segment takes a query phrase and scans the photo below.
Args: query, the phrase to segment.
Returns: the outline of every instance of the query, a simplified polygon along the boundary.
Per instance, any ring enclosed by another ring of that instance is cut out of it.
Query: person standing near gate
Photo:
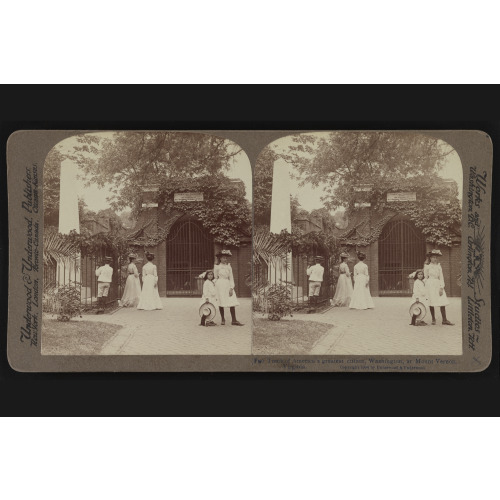
[[[236,317],[235,307],[239,305],[234,288],[235,286],[232,269],[230,264],[227,259],[232,256],[230,250],[222,250],[215,255],[220,259],[220,264],[214,266],[215,283],[216,295],[219,307],[219,311],[221,316],[221,325],[225,325],[224,307],[229,307],[232,320],[230,325],[240,326],[244,325],[238,321]]]
[[[323,280],[324,274],[324,267],[321,265],[322,257],[318,256],[315,259],[315,265],[308,265],[306,272],[308,277],[309,283],[309,304],[311,309],[310,312],[316,309],[318,304],[320,291]]]
[[[341,261],[339,268],[339,275],[336,288],[335,294],[332,300],[332,304],[336,306],[342,307],[346,307],[350,305],[351,298],[353,293],[353,287],[351,279],[351,274],[347,262],[349,255],[343,251],[340,255]]]
[[[123,295],[121,301],[121,307],[137,307],[141,293],[141,286],[139,278],[139,273],[137,268],[134,262],[136,258],[136,255],[131,253],[129,256],[129,263],[127,267],[127,278]]]
[[[350,309],[356,309],[360,310],[373,309],[374,305],[370,292],[369,285],[369,276],[368,267],[364,262],[366,255],[362,252],[357,252],[359,262],[354,267],[354,286],[350,304]]]
[[[142,267],[143,285],[137,308],[139,310],[144,310],[151,311],[164,309],[158,291],[158,274],[156,265],[152,262],[154,259],[154,254],[147,251],[145,255],[148,262]]]
[[[113,269],[110,265],[112,258],[107,256],[104,259],[104,264],[96,269],[95,274],[98,279],[98,298],[97,296],[98,306],[97,313],[101,313],[105,311],[106,300],[108,296],[110,285],[112,281]]]
[[[424,270],[425,280],[425,285],[428,295],[432,320],[432,325],[436,325],[435,308],[439,306],[442,318],[442,325],[455,325],[447,319],[446,312],[446,306],[450,304],[445,291],[445,284],[442,269],[438,259],[442,254],[440,250],[434,249],[429,253],[430,257],[430,264],[427,265]]]

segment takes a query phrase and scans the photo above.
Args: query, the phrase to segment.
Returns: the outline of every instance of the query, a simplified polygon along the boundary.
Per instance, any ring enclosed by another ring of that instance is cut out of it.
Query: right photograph
[[[410,131],[334,131],[304,133],[285,137],[270,144],[260,153],[254,169],[253,190],[254,213],[252,302],[253,306],[253,355],[462,355],[461,250],[463,171],[459,155],[449,144],[424,132]]]

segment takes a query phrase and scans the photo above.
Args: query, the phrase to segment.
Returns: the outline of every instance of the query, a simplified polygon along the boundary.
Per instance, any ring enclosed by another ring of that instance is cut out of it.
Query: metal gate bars
[[[425,259],[426,247],[425,239],[420,230],[416,228],[412,222],[404,219],[400,219],[390,222],[385,226],[379,239],[378,249],[379,257],[379,294],[387,296],[412,296],[408,275],[417,269],[422,268]]]
[[[214,268],[214,248],[213,239],[199,223],[190,219],[177,223],[172,229],[166,241],[166,290],[167,296],[202,296],[203,280],[197,277],[204,271]]]

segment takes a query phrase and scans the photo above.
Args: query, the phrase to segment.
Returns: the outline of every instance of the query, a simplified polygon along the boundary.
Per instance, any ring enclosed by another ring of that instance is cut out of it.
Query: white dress
[[[220,306],[217,299],[217,294],[215,285],[213,281],[208,279],[204,281],[202,296],[200,303],[200,307],[208,298],[208,302],[212,303],[216,307]]]
[[[425,283],[419,279],[415,279],[413,289],[412,301],[410,305],[416,302],[417,297],[420,303],[422,303],[428,308],[430,304],[428,297]]]
[[[348,265],[344,262],[339,265],[339,276],[334,297],[332,301],[333,305],[342,307],[349,306],[353,292],[353,287],[351,279],[351,276]]]
[[[239,305],[234,288],[234,281],[232,269],[230,264],[222,264],[214,266],[214,275],[216,280],[215,285],[217,299],[219,307],[231,307]],[[233,291],[232,297],[229,295],[229,291],[232,287]]]
[[[156,266],[150,262],[149,262],[142,267],[143,282],[143,286],[139,302],[137,309],[148,310],[163,309],[157,286],[158,279]]]
[[[370,309],[375,307],[370,292],[368,284],[369,280],[368,267],[362,260],[354,266],[354,286],[350,304],[350,309]]]
[[[128,275],[125,286],[123,295],[121,301],[121,307],[135,307],[138,305],[139,299],[141,292],[141,287],[139,278],[139,274],[136,266],[134,263],[130,263],[127,268]]]
[[[450,304],[444,289],[445,285],[442,269],[440,263],[434,264],[432,262],[424,268],[424,273],[426,280],[425,284],[430,306],[437,307],[446,306]],[[443,293],[440,297],[439,292],[440,288],[443,288]]]

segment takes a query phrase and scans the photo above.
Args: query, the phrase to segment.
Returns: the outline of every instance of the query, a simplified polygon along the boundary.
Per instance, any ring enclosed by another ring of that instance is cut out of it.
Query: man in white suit
[[[308,276],[309,282],[309,302],[311,309],[313,313],[317,306],[322,283],[324,275],[324,267],[321,265],[322,257],[318,256],[315,259],[315,265],[309,265],[306,272]]]

